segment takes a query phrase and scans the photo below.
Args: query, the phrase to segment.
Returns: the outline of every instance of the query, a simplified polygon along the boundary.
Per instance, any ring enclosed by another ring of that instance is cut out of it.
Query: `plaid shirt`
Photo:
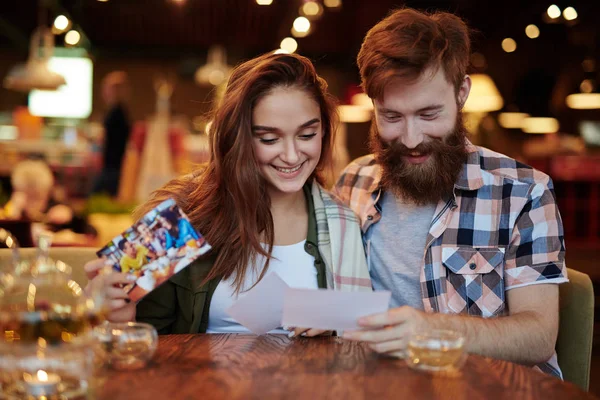
[[[567,273],[564,261],[565,250],[562,223],[556,204],[551,179],[545,174],[505,156],[468,143],[468,159],[456,182],[453,196],[438,203],[427,237],[420,277],[424,308],[426,312],[463,313],[485,317],[491,317],[506,314],[505,290],[540,283],[561,283],[567,281]],[[354,161],[343,172],[334,190],[335,195],[352,208],[359,216],[363,233],[381,219],[377,204],[381,194],[381,171],[373,156],[369,155]],[[538,368],[557,376],[561,376],[555,357]],[[368,264],[370,256],[370,241],[366,245]]]

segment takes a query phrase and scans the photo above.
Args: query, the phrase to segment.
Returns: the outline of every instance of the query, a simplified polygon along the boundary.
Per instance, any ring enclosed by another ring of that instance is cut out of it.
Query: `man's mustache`
[[[430,154],[434,152],[439,145],[434,141],[438,139],[433,139],[433,141],[423,142],[413,148],[409,148],[400,142],[396,141],[391,143],[383,143],[383,147],[385,151],[393,154],[397,156],[410,156],[413,154],[417,153],[421,155],[426,155]],[[438,144],[442,144],[440,140],[437,140],[441,143]]]

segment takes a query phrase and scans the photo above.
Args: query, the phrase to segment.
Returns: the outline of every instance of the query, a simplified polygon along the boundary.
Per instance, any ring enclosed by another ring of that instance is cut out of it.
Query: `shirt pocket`
[[[442,251],[442,263],[446,270],[447,284],[447,298],[448,306],[454,313],[466,313],[477,316],[490,317],[501,314],[505,307],[504,276],[504,248],[489,247],[443,246]]]

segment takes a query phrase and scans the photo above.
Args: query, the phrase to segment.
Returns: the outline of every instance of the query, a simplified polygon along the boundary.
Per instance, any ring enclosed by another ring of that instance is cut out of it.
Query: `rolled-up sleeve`
[[[505,259],[505,268],[504,273],[506,290],[538,283],[562,283],[568,281],[565,260],[565,248],[563,227],[552,186],[552,180],[547,183],[537,183],[532,186],[526,202],[516,220],[511,240]]]

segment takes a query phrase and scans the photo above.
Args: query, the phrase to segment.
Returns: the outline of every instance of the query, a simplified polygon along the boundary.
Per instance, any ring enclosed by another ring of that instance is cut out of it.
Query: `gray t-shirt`
[[[383,193],[379,203],[381,219],[368,230],[365,236],[369,254],[368,258],[371,278],[375,290],[388,290],[392,292],[390,307],[397,307],[406,305],[423,310],[420,276],[427,236],[436,206],[435,204],[420,206],[404,202],[391,193]]]

